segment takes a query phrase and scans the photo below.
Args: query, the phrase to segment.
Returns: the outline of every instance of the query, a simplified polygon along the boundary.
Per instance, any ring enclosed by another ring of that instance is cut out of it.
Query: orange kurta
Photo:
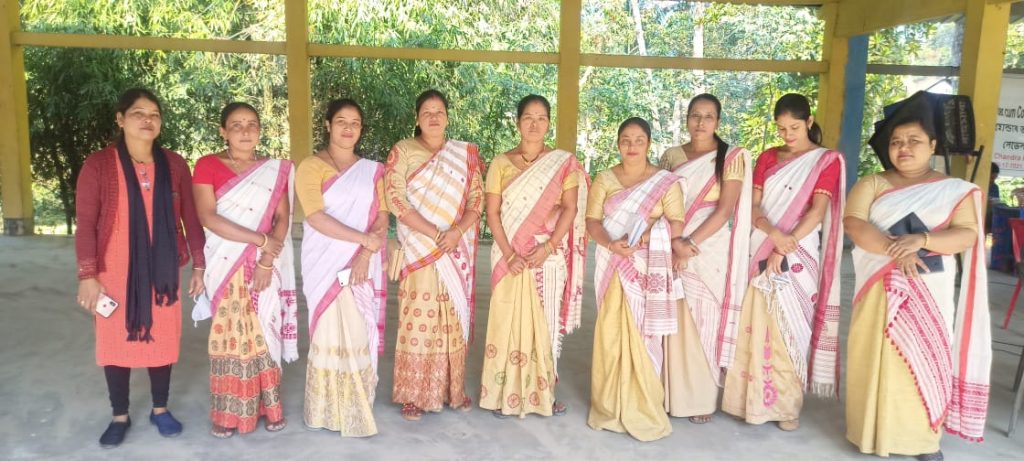
[[[129,213],[128,194],[122,166],[118,160],[116,172],[109,172],[118,176],[118,204],[112,233],[103,258],[106,262],[105,271],[99,273],[97,277],[106,294],[120,304],[110,317],[95,316],[96,346],[96,361],[99,366],[111,365],[130,368],[155,367],[176,363],[178,359],[181,331],[181,308],[180,299],[171,306],[156,305],[155,298],[152,308],[152,342],[127,342],[128,333],[125,324],[126,307],[124,303],[126,298],[129,260]],[[142,173],[144,171],[150,182],[155,182],[155,163],[133,165],[140,183],[144,181]],[[153,191],[140,187],[151,232]]]

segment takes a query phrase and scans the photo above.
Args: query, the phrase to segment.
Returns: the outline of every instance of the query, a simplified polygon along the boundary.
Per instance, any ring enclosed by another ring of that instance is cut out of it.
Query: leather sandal
[[[213,425],[211,429],[210,434],[215,437],[221,439],[226,439],[231,438],[234,434],[235,430],[231,428],[227,428],[217,425]]]
[[[422,409],[411,403],[407,403],[402,406],[401,415],[405,420],[410,421],[419,421],[424,413]]]
[[[712,414],[706,415],[700,415],[692,416],[688,418],[691,423],[696,424],[706,424],[712,420]]]
[[[454,406],[453,408],[461,412],[468,412],[472,410],[473,401],[467,395],[459,406]]]
[[[267,420],[265,424],[265,429],[269,432],[278,432],[284,429],[287,425],[287,421],[283,416],[280,420],[273,422]]]

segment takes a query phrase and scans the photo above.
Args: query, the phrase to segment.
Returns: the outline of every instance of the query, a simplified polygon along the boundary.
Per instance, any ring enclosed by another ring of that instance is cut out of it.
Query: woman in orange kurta
[[[194,265],[189,287],[189,295],[202,291],[203,247],[204,237],[192,203],[191,180],[187,164],[178,154],[160,148],[155,141],[161,130],[161,113],[158,99],[148,90],[133,89],[123,93],[117,108],[117,122],[122,130],[116,143],[89,156],[79,176],[76,191],[76,250],[79,285],[77,300],[82,308],[95,314],[97,304],[109,298],[119,305],[108,317],[95,316],[97,364],[104,367],[113,411],[113,420],[100,439],[101,446],[114,447],[122,442],[131,423],[128,414],[130,368],[149,368],[154,403],[150,419],[166,437],[178,435],[183,428],[167,409],[171,366],[178,358],[181,328],[181,314],[179,294],[179,267],[192,257]]]

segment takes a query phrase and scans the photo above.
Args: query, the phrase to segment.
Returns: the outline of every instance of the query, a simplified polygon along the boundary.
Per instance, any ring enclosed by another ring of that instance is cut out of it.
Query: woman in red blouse
[[[845,179],[842,154],[820,147],[821,133],[812,116],[807,98],[798,94],[786,94],[776,103],[774,114],[778,134],[785,144],[763,152],[758,159],[753,174],[750,280],[741,311],[735,358],[728,372],[723,399],[723,411],[742,418],[753,425],[775,420],[784,431],[797,430],[804,392],[809,390],[820,395],[835,394],[838,373],[839,265],[842,240],[841,221]]]
[[[161,126],[161,110],[158,98],[146,89],[130,89],[122,95],[117,106],[116,121],[121,130],[115,143],[87,157],[79,176],[76,191],[76,246],[79,286],[77,302],[83,308],[94,314],[98,304],[110,299],[119,306],[108,316],[95,316],[97,364],[104,367],[114,418],[99,440],[104,447],[119,446],[131,424],[128,414],[130,372],[132,368],[148,367],[152,388],[153,408],[149,419],[164,437],[177,436],[183,428],[167,409],[171,365],[178,360],[181,326],[179,268],[192,258],[193,270],[189,285],[189,295],[203,291],[204,237],[193,203],[190,172],[185,160],[176,153],[161,148],[156,142]]]

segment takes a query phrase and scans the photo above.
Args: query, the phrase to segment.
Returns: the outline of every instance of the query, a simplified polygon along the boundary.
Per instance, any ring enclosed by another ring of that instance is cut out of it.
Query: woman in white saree
[[[193,319],[213,318],[209,339],[212,435],[225,439],[235,432],[246,433],[254,430],[260,417],[265,415],[267,431],[280,431],[286,426],[280,397],[281,361],[291,362],[298,358],[296,298],[292,243],[290,236],[293,169],[290,161],[256,157],[260,131],[260,120],[254,108],[246,103],[231,103],[224,108],[221,117],[221,133],[228,147],[222,152],[205,156],[196,163],[193,183],[197,212],[207,234],[205,250],[207,265],[205,273],[206,297],[197,304]]]
[[[751,155],[744,148],[728,146],[716,133],[721,118],[721,103],[714,95],[700,94],[691,99],[687,111],[687,128],[690,138],[689,143],[667,149],[659,164],[679,176],[684,195],[685,225],[683,235],[684,247],[676,273],[683,283],[685,298],[677,301],[680,332],[665,338],[665,358],[662,378],[665,388],[665,409],[672,417],[688,417],[692,423],[702,424],[708,422],[718,406],[719,388],[722,384],[722,367],[730,366],[735,348],[740,307],[746,290],[752,182]]]
[[[310,342],[306,378],[304,421],[308,427],[328,429],[349,437],[375,436],[377,428],[372,411],[378,377],[377,362],[382,352],[386,293],[385,267],[383,261],[388,219],[383,197],[383,164],[360,157],[356,149],[363,131],[363,110],[352,99],[337,99],[328,103],[324,120],[327,130],[328,146],[300,163],[296,176],[296,193],[305,213],[302,254],[303,291],[308,305]]]
[[[989,393],[989,370],[991,362],[991,341],[980,189],[974,184],[933,171],[929,163],[938,143],[931,110],[923,95],[910,98],[885,125],[882,132],[888,140],[888,152],[879,152],[887,171],[863,178],[852,188],[844,220],[847,232],[856,245],[852,253],[855,263],[856,287],[848,347],[848,366],[846,408],[847,438],[863,452],[886,457],[892,454],[916,456],[921,461],[937,461],[944,458],[939,448],[942,428],[967,440],[980,441],[983,436]],[[963,254],[963,267],[957,292],[957,254]]]

